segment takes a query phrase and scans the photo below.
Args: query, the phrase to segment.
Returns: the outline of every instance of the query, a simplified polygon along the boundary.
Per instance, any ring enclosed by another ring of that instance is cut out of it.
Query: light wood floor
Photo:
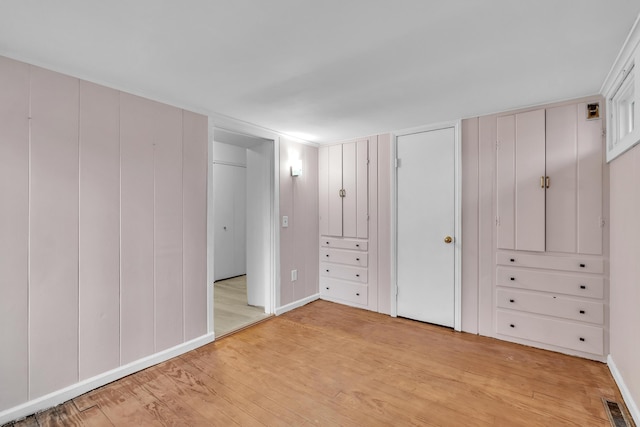
[[[264,311],[264,307],[256,307],[247,305],[247,298],[246,275],[219,281],[214,283],[214,331],[216,337],[220,337],[240,329],[269,317]]]
[[[93,391],[17,425],[109,425],[124,426],[179,425],[370,426],[491,426],[609,426],[601,400],[602,396],[621,402],[621,397],[605,365],[599,363],[406,320],[369,312],[322,301],[318,301],[267,321],[191,352]]]

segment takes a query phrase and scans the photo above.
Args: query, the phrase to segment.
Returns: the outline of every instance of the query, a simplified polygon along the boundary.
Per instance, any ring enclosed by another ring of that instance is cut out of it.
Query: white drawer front
[[[583,275],[568,273],[561,273],[542,271],[502,267],[497,267],[497,285],[522,289],[542,291],[600,299],[604,298],[604,278],[600,276]]]
[[[597,302],[580,300],[547,294],[523,292],[509,289],[497,289],[497,307],[548,315],[573,320],[577,320],[602,325],[604,322],[604,304]]]
[[[368,251],[368,242],[363,240],[358,240],[338,238],[334,237],[321,236],[320,241],[322,247],[329,247],[341,249],[347,249],[363,251]]]
[[[344,264],[363,267],[367,267],[368,263],[368,254],[357,251],[350,251],[323,247],[320,251],[320,257],[321,261]]]
[[[367,283],[368,277],[366,268],[345,266],[345,265],[326,263],[321,263],[320,268],[320,275],[322,276],[353,281],[364,283]]]
[[[342,300],[364,305],[367,305],[368,301],[367,285],[360,284],[356,283],[342,282],[341,281],[327,278],[321,278],[320,283],[320,295],[332,298],[336,298]]]
[[[574,271],[577,272],[602,274],[604,271],[604,260],[601,258],[594,258],[575,256],[562,256],[540,255],[512,252],[498,252],[496,256],[496,261],[498,265],[540,268],[544,269]]]
[[[572,323],[565,321],[538,317],[519,313],[497,310],[497,333],[528,340],[598,355],[602,355],[604,347],[604,335],[603,328],[589,325]]]

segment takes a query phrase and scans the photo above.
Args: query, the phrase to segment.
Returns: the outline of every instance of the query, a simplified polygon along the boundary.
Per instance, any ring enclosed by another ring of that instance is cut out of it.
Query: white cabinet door
[[[328,147],[328,232],[327,234],[331,236],[342,236],[343,232],[343,199],[340,195],[340,191],[343,187],[343,183],[342,168],[343,162],[342,145],[336,145]]]
[[[545,109],[516,114],[516,137],[515,160],[516,181],[515,230],[515,250],[545,251],[545,189],[543,183],[545,175]]]
[[[397,283],[398,287],[397,304],[398,315],[418,320],[450,327],[454,326],[454,310],[455,234],[455,135],[453,127],[398,137],[397,148],[399,163],[397,171]],[[446,236],[451,236],[453,243],[445,243]]]

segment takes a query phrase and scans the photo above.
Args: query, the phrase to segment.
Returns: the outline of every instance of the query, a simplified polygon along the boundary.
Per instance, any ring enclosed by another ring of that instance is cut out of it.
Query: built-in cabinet
[[[602,116],[590,114],[594,103],[599,103],[599,111],[602,115],[603,103],[601,99],[583,102],[567,103],[534,110],[496,116],[495,231],[494,298],[493,305],[495,337],[601,360],[606,355],[607,327],[607,285],[603,244],[604,217],[603,210],[604,128]]]
[[[377,136],[328,146],[319,147],[320,271],[320,294],[323,298],[364,308],[377,310],[376,268],[377,246],[375,233],[377,225],[371,223],[370,207],[377,204],[376,166],[371,167],[371,153],[376,154],[377,146]]]
[[[497,119],[497,248],[503,249],[602,255],[602,212],[603,124],[601,118],[587,119],[587,102],[500,116]]]
[[[324,147],[320,149],[319,157],[320,169],[320,234],[330,236],[361,238],[367,239],[368,235],[368,181],[369,139],[360,139],[356,141]]]

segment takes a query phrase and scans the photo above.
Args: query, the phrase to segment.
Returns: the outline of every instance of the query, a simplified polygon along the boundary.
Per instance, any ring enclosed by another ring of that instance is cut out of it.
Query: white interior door
[[[213,168],[215,189],[214,196],[214,280],[219,280],[245,274],[246,268],[246,169],[242,167],[215,163]]]
[[[404,317],[454,328],[455,314],[455,191],[455,129],[451,127],[401,136],[397,140],[397,156],[399,160],[397,174],[397,315]],[[447,237],[451,237],[451,243],[446,243]]]

